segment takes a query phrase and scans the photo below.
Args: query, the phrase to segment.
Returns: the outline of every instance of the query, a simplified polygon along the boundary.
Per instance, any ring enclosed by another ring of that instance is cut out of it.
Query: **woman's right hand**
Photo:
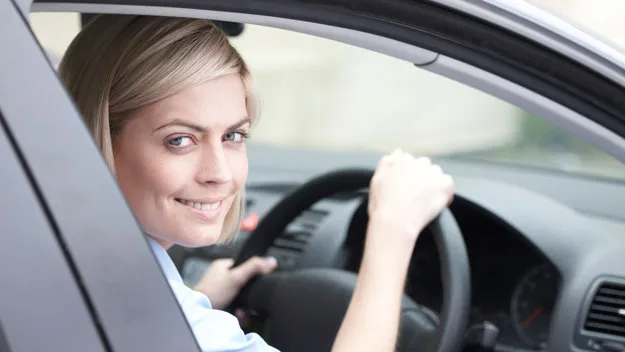
[[[420,232],[451,202],[453,195],[453,182],[450,176],[443,173],[440,167],[431,163],[427,158],[415,158],[404,152],[398,150],[381,159],[371,181],[368,207],[369,219],[364,252],[354,293],[333,347],[333,352],[359,351],[364,352],[390,352],[395,350],[399,323],[400,311],[406,273],[416,240]]]
[[[414,244],[419,234],[452,200],[454,187],[452,178],[443,172],[439,166],[432,163],[428,157],[415,158],[399,149],[391,154],[383,157],[380,161],[372,179],[370,187],[370,197],[368,207],[370,223],[379,223],[393,230],[396,238],[385,236],[384,241],[397,241],[399,245]],[[379,231],[373,231],[367,236],[386,235]]]

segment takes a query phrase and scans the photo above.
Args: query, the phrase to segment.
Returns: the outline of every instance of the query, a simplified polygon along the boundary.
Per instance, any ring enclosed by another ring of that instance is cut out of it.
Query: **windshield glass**
[[[385,152],[400,147],[417,155],[442,156],[479,159],[483,161],[528,166],[571,173],[625,179],[625,167],[614,158],[543,120],[499,99],[465,85],[416,67],[410,63],[342,43],[285,30],[247,24],[241,35],[230,38],[233,44],[248,62],[260,102],[260,121],[252,135],[252,142],[290,148],[305,148],[330,151],[368,151]],[[58,60],[80,28],[79,14],[31,14],[31,23],[35,33],[53,60]],[[561,3],[580,4],[587,1],[553,0],[550,4]]]
[[[537,167],[571,173],[621,178],[625,177],[625,167],[612,157],[543,120],[526,112],[511,104],[463,84],[414,66],[410,63],[367,50],[328,40],[278,29],[247,25],[243,33],[231,40],[248,61],[253,72],[261,103],[261,121],[252,137],[254,142],[274,145],[337,151],[362,150],[387,152],[398,146],[418,155],[445,156],[480,159],[485,161]]]

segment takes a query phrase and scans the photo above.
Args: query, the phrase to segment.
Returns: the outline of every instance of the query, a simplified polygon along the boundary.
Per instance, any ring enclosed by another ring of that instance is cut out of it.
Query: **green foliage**
[[[591,145],[568,133],[552,125],[548,122],[530,114],[526,114],[522,120],[522,139],[518,142],[524,146],[530,146],[535,148],[544,150],[557,149],[577,154],[593,154],[602,152]]]

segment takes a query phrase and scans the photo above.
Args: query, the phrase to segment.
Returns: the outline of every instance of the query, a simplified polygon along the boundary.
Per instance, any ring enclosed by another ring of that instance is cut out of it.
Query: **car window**
[[[269,27],[246,25],[242,33],[230,40],[247,61],[253,74],[255,88],[259,95],[261,119],[252,136],[252,143],[332,151],[387,151],[400,147],[417,155],[444,156],[534,167],[573,173],[619,178],[625,177],[625,167],[614,158],[543,120],[499,99],[468,86],[416,67],[410,63],[378,53],[331,40]],[[31,19],[35,32],[52,56],[61,56],[68,43],[79,29],[80,20],[77,14],[32,14]],[[63,20],[65,29],[54,29],[58,35],[52,35],[48,21],[57,25]],[[47,16],[58,16],[51,20]]]

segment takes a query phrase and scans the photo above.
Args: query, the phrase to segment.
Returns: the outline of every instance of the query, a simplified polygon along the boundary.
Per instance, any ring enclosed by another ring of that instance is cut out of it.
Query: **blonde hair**
[[[239,53],[232,47],[224,33],[209,20],[150,16],[108,15],[99,15],[86,26],[71,43],[59,66],[59,74],[66,87],[73,97],[77,106],[112,172],[115,173],[113,146],[113,141],[121,133],[130,114],[138,108],[176,94],[189,87],[229,74],[239,74],[246,90],[248,114],[253,121],[256,117],[255,103],[251,93],[249,70]],[[234,237],[238,231],[245,204],[244,190],[240,190],[227,216],[218,242],[224,242]]]

